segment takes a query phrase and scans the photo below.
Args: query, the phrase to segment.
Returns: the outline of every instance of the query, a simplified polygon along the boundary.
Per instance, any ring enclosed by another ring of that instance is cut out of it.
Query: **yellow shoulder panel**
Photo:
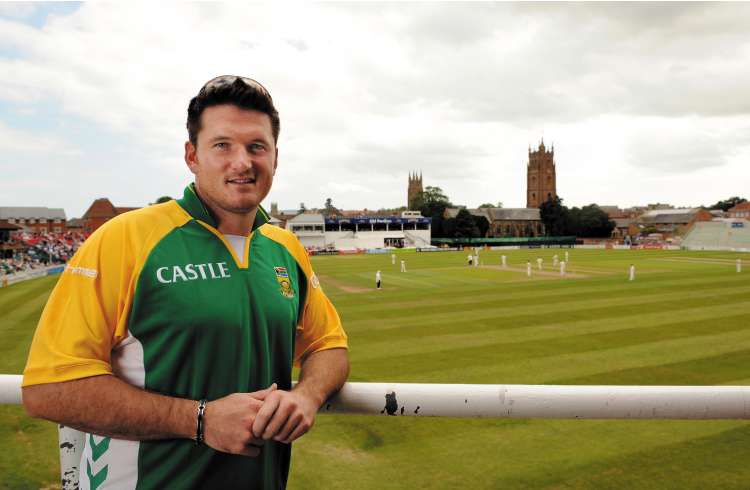
[[[338,314],[335,308],[323,291],[318,279],[313,270],[308,254],[295,235],[274,225],[265,224],[257,229],[266,237],[284,246],[295,259],[304,273],[307,284],[307,291],[303,313],[297,328],[294,359],[297,366],[308,355],[318,351],[335,348],[348,348],[348,342]]]
[[[138,277],[150,252],[162,238],[191,219],[174,200],[166,203],[125,213],[109,221],[89,237],[66,266],[44,309],[33,339],[23,379],[23,386],[65,381],[103,374],[111,374],[110,355],[111,349],[127,336],[127,321]]]

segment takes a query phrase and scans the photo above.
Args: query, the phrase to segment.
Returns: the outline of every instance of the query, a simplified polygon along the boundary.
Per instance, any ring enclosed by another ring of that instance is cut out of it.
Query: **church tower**
[[[421,171],[419,174],[410,172],[409,175],[407,197],[407,209],[412,210],[414,209],[413,204],[415,199],[419,194],[423,192],[422,178]]]
[[[529,159],[527,167],[527,208],[537,208],[549,199],[557,196],[556,189],[556,172],[554,158],[554,145],[548,152],[542,140],[537,151],[533,151],[529,148],[528,155]]]

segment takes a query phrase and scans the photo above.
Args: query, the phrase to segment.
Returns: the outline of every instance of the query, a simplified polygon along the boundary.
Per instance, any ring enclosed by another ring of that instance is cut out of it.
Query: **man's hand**
[[[253,436],[253,428],[255,420],[265,401],[277,391],[275,382],[269,388],[251,393],[236,393],[207,403],[204,415],[204,442],[212,448],[222,452],[253,457],[259,456],[264,440]]]
[[[312,398],[298,391],[283,391],[279,390],[268,394],[256,416],[252,428],[252,435],[264,441],[272,439],[276,441],[288,444],[305,434],[313,426],[316,414],[319,406]]]
[[[288,444],[302,436],[312,428],[318,410],[327,398],[340,389],[348,375],[349,367],[347,350],[340,348],[314,352],[302,360],[299,382],[292,391],[275,391],[268,394],[252,425],[252,435],[263,440],[273,440]]]

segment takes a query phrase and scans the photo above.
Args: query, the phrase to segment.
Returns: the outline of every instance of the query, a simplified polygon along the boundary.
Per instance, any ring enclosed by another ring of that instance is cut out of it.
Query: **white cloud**
[[[632,204],[661,200],[667,194],[686,204],[704,183],[732,165],[741,149],[749,146],[750,35],[744,23],[750,8],[742,4],[411,4],[139,4],[84,3],[74,14],[50,17],[40,30],[12,20],[0,19],[0,48],[16,49],[21,56],[0,57],[0,71],[12,74],[0,80],[0,99],[27,112],[52,104],[66,117],[86,123],[122,142],[134,175],[149,174],[150,185],[130,188],[130,203],[158,198],[160,188],[176,190],[190,177],[180,164],[186,104],[204,81],[220,73],[246,74],[269,86],[282,116],[280,168],[271,197],[284,209],[303,201],[313,207],[331,196],[337,206],[352,208],[398,206],[405,201],[407,172],[421,168],[427,185],[440,185],[454,202],[471,205],[502,200],[508,207],[525,205],[525,150],[542,136],[557,144],[558,190],[568,203],[580,205],[592,202]],[[120,190],[99,173],[85,178],[95,197]],[[658,179],[680,175],[681,189],[671,194]],[[713,189],[716,201],[728,194],[721,182]],[[28,149],[40,169],[50,163]],[[621,183],[636,176],[642,181],[629,187]],[[13,130],[13,121],[5,120],[5,132]],[[54,141],[55,135],[41,134],[43,141]],[[89,167],[109,164],[91,160]],[[84,152],[80,160],[96,158]],[[98,132],[84,136],[96,141]]]
[[[0,121],[0,154],[5,155],[6,164],[11,163],[8,155],[19,154],[41,158],[80,157],[81,153],[79,149],[53,135],[43,134],[26,130],[21,130],[10,127],[2,121]]]

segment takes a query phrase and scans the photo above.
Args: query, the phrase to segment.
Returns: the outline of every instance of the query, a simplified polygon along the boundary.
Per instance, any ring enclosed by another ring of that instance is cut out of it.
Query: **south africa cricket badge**
[[[277,281],[280,286],[280,291],[283,296],[287,298],[294,298],[294,291],[291,285],[291,283],[287,269],[284,267],[274,267],[275,272]]]

